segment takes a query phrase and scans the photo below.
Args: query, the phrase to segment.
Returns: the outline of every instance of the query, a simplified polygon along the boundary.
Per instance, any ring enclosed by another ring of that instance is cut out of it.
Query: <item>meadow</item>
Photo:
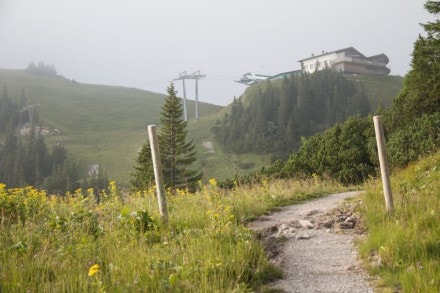
[[[264,181],[248,186],[236,185],[231,191],[218,188],[216,180],[212,179],[196,193],[181,191],[168,195],[169,220],[166,226],[158,215],[157,201],[153,190],[130,194],[118,188],[115,182],[111,182],[107,193],[102,191],[97,199],[92,189],[63,196],[52,196],[31,187],[8,189],[4,184],[0,184],[0,292],[232,292],[248,292],[262,287],[266,282],[281,276],[281,272],[270,264],[261,245],[245,223],[281,205],[294,203],[347,188],[314,178],[301,181]]]
[[[371,181],[366,192],[362,212],[366,221],[368,232],[367,239],[359,244],[360,251],[367,264],[371,274],[381,276],[377,286],[385,292],[440,292],[440,153],[438,152],[396,173],[391,179],[395,208],[393,213],[388,214],[385,209],[385,205],[380,181]]]

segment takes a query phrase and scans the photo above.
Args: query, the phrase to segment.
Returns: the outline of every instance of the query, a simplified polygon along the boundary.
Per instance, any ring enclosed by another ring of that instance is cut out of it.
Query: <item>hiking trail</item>
[[[261,239],[271,261],[283,270],[283,278],[267,285],[271,288],[286,292],[374,292],[369,282],[369,275],[362,270],[356,249],[353,242],[356,237],[362,237],[364,232],[357,215],[353,213],[355,207],[362,203],[358,200],[346,202],[346,198],[355,197],[360,192],[346,192],[327,196],[300,204],[283,207],[271,214],[264,216],[249,224],[250,228],[256,232]]]

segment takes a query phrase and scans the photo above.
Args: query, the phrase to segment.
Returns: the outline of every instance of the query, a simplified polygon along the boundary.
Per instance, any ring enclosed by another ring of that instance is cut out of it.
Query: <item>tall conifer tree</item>
[[[195,146],[192,141],[187,141],[187,122],[183,120],[183,111],[181,101],[177,96],[173,83],[166,89],[168,94],[161,111],[161,127],[158,136],[164,182],[167,188],[174,190],[177,188],[187,188],[191,190],[195,189],[197,181],[201,179],[202,174],[189,168],[192,163],[196,160],[196,153],[194,150]],[[138,155],[130,183],[132,187],[138,190],[145,190],[151,185],[154,178],[150,146],[148,141],[143,146]]]
[[[191,189],[195,188],[197,181],[201,179],[202,174],[189,168],[192,163],[196,161],[196,153],[194,150],[195,146],[192,141],[187,141],[187,122],[183,120],[183,111],[181,101],[176,95],[174,85],[172,82],[167,89],[167,94],[161,113],[161,128],[158,136],[160,147],[161,159],[165,185],[173,190],[177,188],[187,188]]]

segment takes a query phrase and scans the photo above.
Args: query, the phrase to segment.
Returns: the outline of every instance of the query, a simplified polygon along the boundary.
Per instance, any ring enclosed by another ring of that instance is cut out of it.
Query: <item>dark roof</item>
[[[385,60],[385,64],[388,64],[389,63],[389,59],[388,56],[382,53],[383,54],[380,54],[372,56],[365,58],[370,60],[377,59],[383,57]]]

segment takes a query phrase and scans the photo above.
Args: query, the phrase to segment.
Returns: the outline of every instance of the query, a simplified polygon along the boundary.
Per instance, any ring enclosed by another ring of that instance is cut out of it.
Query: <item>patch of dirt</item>
[[[215,152],[214,149],[213,143],[210,141],[203,141],[203,147],[208,150],[206,151],[209,153],[213,153]]]
[[[264,247],[271,262],[282,269],[284,277],[267,286],[279,292],[373,292],[373,288],[369,284],[370,277],[362,270],[353,241],[357,237],[363,237],[365,230],[360,217],[354,212],[357,205],[362,204],[358,199],[349,203],[344,201],[346,198],[355,197],[359,192],[348,192],[332,195],[298,205],[287,206],[272,214],[252,222],[249,227],[256,232]]]

